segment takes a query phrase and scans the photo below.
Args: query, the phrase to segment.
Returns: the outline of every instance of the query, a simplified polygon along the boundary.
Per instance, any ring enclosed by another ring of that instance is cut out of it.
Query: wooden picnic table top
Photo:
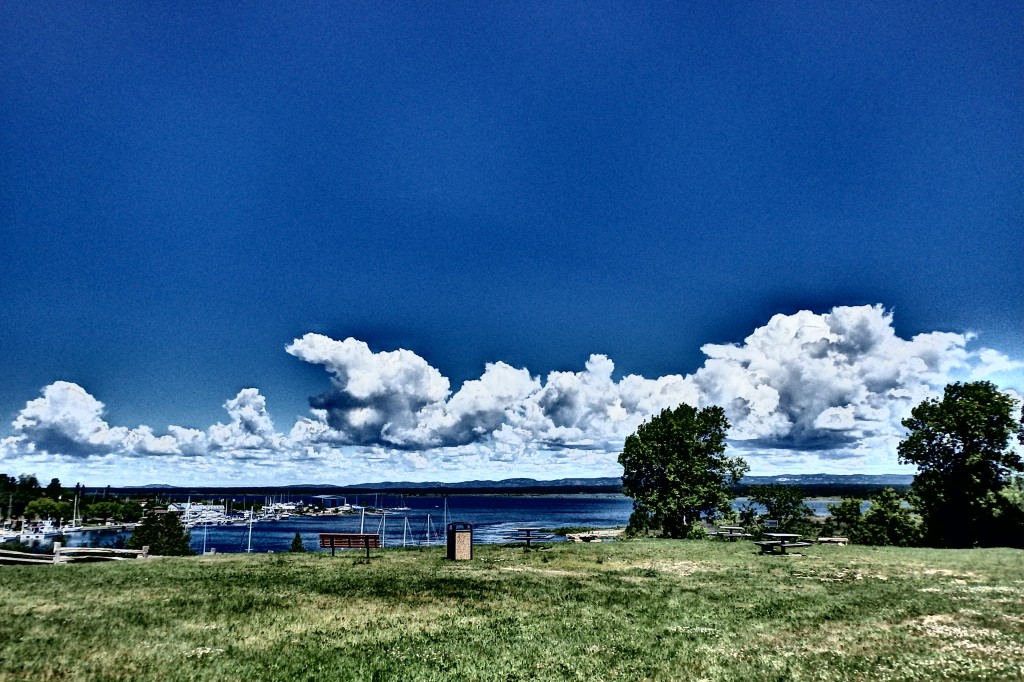
[[[801,537],[799,534],[785,533],[764,533],[765,536],[775,538],[783,542],[790,539],[797,539]]]
[[[516,531],[529,533],[530,532],[543,530],[543,528],[537,527],[527,527],[525,528],[517,528],[515,529]]]

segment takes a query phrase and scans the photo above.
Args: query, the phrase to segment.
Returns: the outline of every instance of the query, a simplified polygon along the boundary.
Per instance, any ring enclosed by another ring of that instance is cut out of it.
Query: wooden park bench
[[[379,535],[375,534],[353,533],[320,533],[319,538],[320,548],[331,548],[331,553],[334,557],[336,548],[348,549],[355,548],[365,548],[366,552],[366,558],[370,559],[370,549],[377,549],[381,547]]]

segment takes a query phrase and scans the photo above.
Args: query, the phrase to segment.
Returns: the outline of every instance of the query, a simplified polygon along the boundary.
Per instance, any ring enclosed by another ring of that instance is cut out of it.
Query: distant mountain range
[[[596,487],[600,488],[613,487],[621,487],[622,481],[620,477],[602,477],[600,478],[568,478],[553,480],[537,480],[529,478],[514,478],[498,480],[475,480],[451,483],[435,482],[390,482],[368,483],[345,486],[339,486],[347,489],[374,490],[404,489],[408,490],[425,489],[482,489],[557,488]]]
[[[875,475],[863,474],[783,474],[771,476],[744,476],[741,483],[745,485],[764,485],[776,483],[785,485],[854,486],[909,486],[913,480],[914,476],[905,474],[879,474]]]
[[[398,491],[409,493],[432,491],[509,493],[518,492],[542,493],[547,492],[616,492],[621,490],[622,482],[621,477],[608,477],[586,478],[581,477],[550,480],[538,480],[530,478],[513,478],[498,480],[475,480],[449,483],[436,481],[427,482],[389,481],[348,485],[324,484],[306,484],[275,486],[176,486],[164,484],[155,484],[117,488],[124,491],[155,490],[247,490],[252,491],[283,490],[327,493],[349,491],[369,492],[380,491]],[[740,483],[744,486],[773,484],[821,487],[842,487],[846,486],[873,487],[891,486],[896,487],[909,486],[913,479],[913,475],[899,474],[783,474],[768,476],[745,476]]]

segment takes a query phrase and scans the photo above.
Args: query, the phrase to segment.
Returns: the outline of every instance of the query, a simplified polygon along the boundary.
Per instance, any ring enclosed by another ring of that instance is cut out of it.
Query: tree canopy
[[[67,502],[54,500],[49,497],[41,497],[29,502],[26,506],[24,512],[25,516],[39,520],[48,519],[55,521],[69,520],[73,512],[72,505]]]
[[[775,483],[768,485],[751,485],[747,496],[751,502],[761,505],[765,508],[765,513],[761,518],[778,520],[778,530],[788,532],[806,532],[807,521],[813,516],[813,510],[805,504],[803,491],[798,486],[788,486]]]
[[[147,545],[151,554],[166,556],[184,556],[196,554],[190,547],[190,535],[182,525],[177,515],[172,513],[152,514],[144,518],[141,524],[135,530],[125,545],[130,549],[141,549]]]
[[[1020,532],[1005,527],[1007,499],[999,493],[1010,483],[1012,473],[1024,470],[1020,456],[1009,447],[1011,437],[1020,433],[1021,427],[1015,416],[1015,400],[995,387],[990,381],[948,384],[941,399],[926,400],[913,409],[910,417],[901,422],[910,432],[898,446],[899,462],[919,467],[912,485],[915,506],[922,519],[925,544],[941,547],[967,547],[977,545],[1015,544],[1012,538]]]
[[[63,489],[58,478],[52,478],[50,482],[44,490],[44,494],[49,498],[53,500],[59,500],[63,495]]]
[[[623,467],[623,485],[625,493],[633,499],[633,512],[629,522],[630,533],[654,531],[669,537],[687,537],[701,518],[711,520],[728,510],[732,495],[727,486],[736,483],[748,467],[742,459],[725,456],[726,440],[729,423],[721,407],[711,406],[699,409],[683,404],[674,409],[666,409],[638,427],[637,431],[627,438],[618,460]]]

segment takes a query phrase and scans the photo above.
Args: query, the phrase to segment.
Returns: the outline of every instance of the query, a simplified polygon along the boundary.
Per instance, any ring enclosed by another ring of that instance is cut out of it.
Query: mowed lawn
[[[1024,552],[1012,550],[936,550],[826,546],[805,548],[803,556],[759,556],[750,542],[648,540],[586,545],[561,544],[527,554],[521,547],[477,546],[473,562],[447,562],[442,548],[377,550],[370,565],[357,562],[361,553],[238,555],[60,566],[0,567],[0,680],[463,680],[845,680],[1024,679]]]

